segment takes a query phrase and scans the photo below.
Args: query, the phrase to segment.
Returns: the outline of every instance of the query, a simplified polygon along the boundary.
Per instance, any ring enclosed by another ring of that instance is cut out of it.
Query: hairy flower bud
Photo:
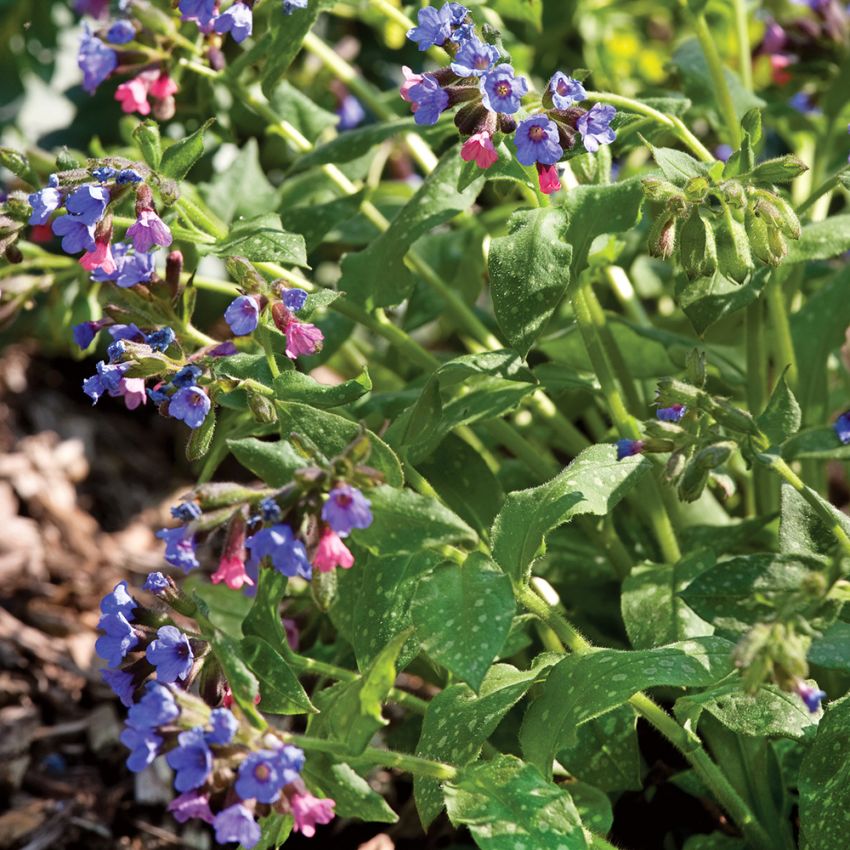
[[[651,255],[665,260],[672,256],[676,248],[677,226],[677,218],[672,214],[662,215],[655,219],[650,230],[648,246]]]
[[[681,228],[679,254],[682,265],[688,277],[693,279],[712,275],[717,267],[717,250],[713,227],[706,215],[700,210],[695,210]]]
[[[678,485],[678,494],[680,499],[685,502],[691,502],[695,501],[702,495],[709,478],[709,470],[704,468],[699,464],[691,460],[686,466]]]
[[[765,161],[756,166],[747,176],[754,182],[769,183],[785,183],[790,182],[798,176],[809,170],[807,165],[793,153],[780,157]]]
[[[743,283],[754,267],[749,239],[744,225],[728,215],[718,228],[716,233],[717,243],[718,267],[721,273],[737,283]]]
[[[708,470],[717,468],[727,461],[736,447],[736,443],[729,441],[724,441],[711,444],[698,451],[693,459],[693,463],[704,469]]]
[[[651,176],[642,179],[642,185],[645,197],[649,200],[662,203],[666,203],[673,198],[678,198],[684,201],[685,196],[681,189],[670,182],[658,177]]]

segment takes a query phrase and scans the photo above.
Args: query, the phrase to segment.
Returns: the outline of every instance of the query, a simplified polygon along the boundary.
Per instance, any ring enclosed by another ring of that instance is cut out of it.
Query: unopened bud
[[[709,445],[701,449],[695,456],[693,462],[703,469],[709,470],[717,468],[727,461],[736,447],[736,443],[729,441],[724,441]]]
[[[803,161],[793,154],[788,155],[765,161],[754,168],[748,176],[752,181],[766,183],[788,183],[808,170],[808,166]]]
[[[661,215],[654,221],[649,234],[649,255],[667,260],[672,256],[676,247],[677,225],[677,218],[672,215]]]
[[[718,266],[721,273],[737,283],[743,283],[754,267],[749,239],[744,225],[730,216],[719,226],[717,233],[717,244]]]
[[[681,189],[674,184],[658,177],[646,177],[641,181],[645,197],[649,200],[662,203],[666,203],[672,198],[680,198],[684,200],[685,196]]]
[[[706,359],[705,350],[694,348],[689,351],[686,360],[686,367],[688,382],[696,387],[703,387],[706,380]]]
[[[274,405],[271,400],[264,396],[254,392],[248,391],[248,404],[253,417],[257,422],[266,424],[276,422],[277,420],[277,414]]]
[[[674,404],[683,404],[692,408],[698,407],[701,400],[707,397],[700,389],[687,383],[671,378],[663,378],[658,381],[657,390],[657,403],[662,407],[668,407]]]
[[[725,399],[712,399],[710,413],[719,424],[734,431],[746,433],[755,436],[759,435],[759,428],[753,417],[747,412],[737,407]]]
[[[692,279],[709,276],[716,270],[717,264],[716,243],[713,228],[705,215],[699,210],[695,210],[687,220],[681,229],[679,254],[682,265],[688,277]]]
[[[166,259],[165,274],[165,281],[173,297],[176,297],[180,288],[184,259],[181,251],[175,250],[169,253]]]
[[[681,500],[689,503],[697,500],[702,494],[708,481],[709,475],[709,470],[703,468],[692,461],[687,464],[681,478],[678,487],[678,495]]]

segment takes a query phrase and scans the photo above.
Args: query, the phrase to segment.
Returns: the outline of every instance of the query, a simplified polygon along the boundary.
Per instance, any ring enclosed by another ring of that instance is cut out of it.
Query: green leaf
[[[322,408],[327,408],[349,404],[371,391],[372,383],[366,368],[364,367],[362,373],[355,378],[336,385],[321,384],[310,376],[295,370],[285,372],[274,379],[274,389],[277,397],[287,401],[296,401]]]
[[[613,811],[611,801],[606,793],[593,785],[580,781],[569,782],[569,792],[578,811],[582,822],[588,830],[600,835],[607,835],[613,826]]]
[[[205,132],[216,120],[211,118],[204,123],[200,128],[190,135],[168,147],[163,153],[159,169],[159,174],[167,178],[178,180],[182,180],[193,166],[201,157],[205,150],[203,136]]]
[[[255,708],[255,699],[260,691],[258,681],[243,659],[239,642],[216,628],[212,633],[205,633],[204,637],[209,640],[212,651],[221,668],[230,687],[235,701],[254,725],[263,728],[266,724]]]
[[[280,654],[287,655],[289,648],[280,612],[280,603],[289,580],[275,569],[260,569],[257,591],[250,609],[241,626],[244,637],[255,636],[267,642]]]
[[[721,833],[716,832],[706,835],[694,835],[687,839],[682,850],[749,850],[748,845],[741,840]]]
[[[696,332],[701,336],[710,327],[728,315],[746,307],[758,298],[767,276],[767,270],[759,270],[743,285],[738,284],[718,272],[709,277],[701,277],[694,280],[681,276],[676,285],[676,297],[679,305],[688,318]]]
[[[517,212],[511,216],[508,235],[492,240],[489,258],[489,266],[494,312],[504,335],[521,355],[525,356],[547,324],[566,292],[569,281],[573,248],[564,240],[564,219],[559,209],[547,208]]]
[[[210,250],[219,257],[239,256],[254,262],[274,262],[290,265],[308,267],[304,239],[300,234],[290,233],[284,230],[279,215],[272,213],[265,213],[250,219],[239,221],[231,230],[227,238],[221,240]]]
[[[355,218],[358,214],[366,196],[366,191],[362,190],[354,194],[341,197],[321,204],[309,203],[295,206],[287,205],[280,213],[283,224],[287,230],[301,234],[304,238],[308,253],[316,249],[324,240],[328,233]]]
[[[411,606],[411,617],[424,652],[477,691],[489,667],[501,651],[510,630],[516,604],[509,579],[482,553],[475,552],[469,555],[463,565],[447,564],[437,568],[429,578],[419,584]]]
[[[463,162],[453,146],[443,156],[435,169],[425,179],[416,193],[393,220],[389,228],[375,239],[365,250],[347,255],[342,263],[342,277],[337,287],[368,307],[389,306],[401,303],[413,291],[414,277],[404,264],[405,256],[415,241],[437,226],[451,219],[459,212],[466,210],[475,200],[485,181],[483,174],[462,192],[456,190]]]
[[[483,746],[507,712],[521,699],[544,669],[559,659],[555,654],[546,654],[537,658],[529,671],[521,671],[507,664],[497,664],[490,668],[481,685],[479,696],[465,684],[456,684],[445,688],[430,701],[423,723],[416,754],[422,757],[445,762],[457,766],[464,766],[476,760]],[[442,809],[444,804],[440,783],[436,780],[414,775],[414,793],[420,820],[426,830]]]
[[[290,15],[278,14],[271,17],[272,42],[265,53],[266,61],[262,74],[262,92],[271,99],[279,81],[286,72],[300,50],[304,38],[312,28],[327,3],[323,0],[315,0],[302,9],[297,9]]]
[[[408,490],[401,490],[387,486],[378,486],[367,491],[372,504],[373,522],[367,529],[358,529],[352,532],[352,540],[377,555],[398,555],[418,552],[422,549],[449,544],[474,543],[477,538],[474,531],[459,517],[437,500]]]
[[[458,780],[446,786],[446,801],[449,817],[454,825],[467,825],[480,850],[518,850],[521,846],[538,850],[585,850],[588,846],[578,812],[568,792],[550,782],[537,770],[514,756],[504,755],[464,770]]]
[[[272,812],[272,813],[260,819],[261,835],[259,842],[252,846],[252,850],[277,850],[285,843],[291,832],[295,821],[291,814],[280,814]]]
[[[557,759],[572,775],[607,792],[615,792],[627,790],[641,790],[641,762],[636,731],[637,714],[629,705],[623,705],[578,727],[575,742],[558,750]]]
[[[304,780],[310,790],[318,796],[332,798],[335,802],[335,815],[341,818],[354,818],[373,823],[394,823],[399,819],[381,795],[372,789],[367,781],[362,777],[348,764],[335,762],[323,753],[310,753],[302,772]]]
[[[199,460],[205,456],[209,450],[212,442],[216,427],[216,415],[215,408],[211,408],[200,427],[192,429],[186,445],[186,449],[185,454],[188,461],[193,462]]]
[[[780,551],[785,554],[798,554],[803,556],[820,555],[829,555],[836,550],[837,544],[834,534],[834,529],[828,526],[801,495],[793,487],[783,482],[781,489],[781,517],[779,533],[779,543]],[[835,524],[843,528],[846,533],[850,534],[850,518],[817,494],[811,491],[829,512],[834,519]]]
[[[308,96],[301,87],[294,85],[287,80],[283,80],[278,84],[271,99],[271,106],[280,120],[288,122],[313,144],[326,131],[338,123],[338,117],[334,112],[326,110]]]
[[[667,180],[682,187],[691,179],[706,176],[707,166],[685,152],[671,148],[650,146],[653,157]]]
[[[689,638],[712,635],[714,628],[683,603],[679,595],[701,572],[714,564],[716,557],[712,550],[698,549],[687,553],[683,559],[674,565],[645,564],[636,566],[623,583],[621,602],[623,620],[632,646],[637,649],[647,649]]]
[[[318,711],[311,702],[296,676],[283,657],[262,637],[248,636],[241,641],[242,656],[250,669],[259,678],[261,699],[260,706],[264,713],[285,715],[294,714],[303,714]]]
[[[770,440],[773,445],[781,445],[799,430],[802,419],[802,412],[800,406],[786,381],[787,367],[779,379],[774,389],[766,409],[757,419],[757,424],[762,431]]]
[[[392,638],[411,627],[410,605],[417,586],[444,558],[438,553],[427,549],[409,554],[379,557],[358,549],[355,553],[357,568],[340,573],[338,577],[338,595],[329,613],[336,628],[353,647],[359,668],[364,670]],[[412,635],[399,654],[398,664],[402,668],[420,652],[418,643]]]
[[[823,668],[831,670],[839,670],[847,673],[850,672],[850,624],[839,620],[834,623],[820,636],[813,640],[808,656],[809,662]]]
[[[629,651],[602,649],[585,654],[568,656],[552,669],[540,695],[527,710],[520,734],[522,749],[527,759],[550,776],[555,753],[575,743],[577,727],[626,703],[636,693],[652,686],[706,687],[715,683],[733,671],[732,643],[717,637],[702,637],[653,649]]]
[[[813,731],[818,722],[816,715],[812,715],[797,694],[781,690],[774,685],[765,685],[754,694],[745,693],[736,682],[703,692],[680,698],[675,705],[676,717],[691,720],[694,729],[703,711],[708,712],[731,731],[739,734],[758,737],[783,737],[799,740]]]
[[[252,603],[251,599],[240,592],[232,590],[224,584],[213,585],[196,572],[189,575],[182,584],[183,590],[190,596],[194,594],[203,599],[207,607],[207,616],[214,625],[231,636],[237,638],[241,637],[241,626],[243,620],[250,610]]]
[[[832,216],[822,221],[808,223],[802,229],[802,234],[799,240],[792,240],[789,244],[789,251],[784,263],[788,264],[804,262],[811,260],[825,260],[840,256],[850,249],[850,214]]]
[[[827,426],[804,429],[786,442],[782,447],[781,454],[786,460],[807,459],[823,459],[850,460],[850,445],[845,445],[841,443],[833,427]]]
[[[492,0],[490,7],[504,18],[532,24],[538,31],[542,28],[543,0]]]
[[[639,456],[617,461],[615,448],[610,445],[596,445],[581,452],[564,471],[547,483],[535,488],[510,493],[494,522],[492,532],[494,559],[515,582],[525,580],[529,574],[532,562],[538,554],[549,531],[579,515],[589,514],[606,516],[649,468],[649,462]]]
[[[846,845],[847,831],[847,813],[850,809],[850,761],[845,757],[850,747],[850,696],[831,703],[826,710],[813,744],[803,760],[799,778],[800,812],[800,822],[803,840],[808,850],[831,850]]]
[[[282,440],[275,442],[262,441],[255,438],[245,438],[237,440],[228,440],[228,447],[237,460],[271,487],[282,487],[291,482],[293,474],[298,470],[307,466],[309,462],[295,450],[289,442]]]

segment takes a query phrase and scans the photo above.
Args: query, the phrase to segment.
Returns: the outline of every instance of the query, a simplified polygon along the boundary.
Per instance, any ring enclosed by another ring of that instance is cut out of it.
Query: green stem
[[[733,0],[738,58],[739,71],[744,88],[748,91],[753,91],[752,62],[748,26],[746,0]]]
[[[796,213],[801,217],[823,196],[832,191],[842,184],[842,177],[846,178],[848,173],[848,169],[845,165],[840,170],[820,184],[797,208]]]
[[[798,378],[798,366],[784,293],[781,279],[774,272],[767,281],[765,295],[767,302],[770,319],[771,336],[776,348],[776,365],[779,370],[787,368],[786,378],[792,390],[796,385]]]

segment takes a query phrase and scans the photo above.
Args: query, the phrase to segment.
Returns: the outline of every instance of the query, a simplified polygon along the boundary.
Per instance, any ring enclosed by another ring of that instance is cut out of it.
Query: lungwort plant
[[[136,589],[123,582],[103,600],[98,645],[105,679],[128,710],[122,738],[133,772],[161,757],[174,771],[173,817],[208,821],[218,842],[268,849],[340,817],[392,824],[400,815],[369,783],[378,767],[408,775],[423,830],[444,812],[484,850],[576,850],[632,847],[619,802],[649,798],[659,784],[702,802],[706,818],[685,826],[671,808],[654,809],[659,847],[693,850],[833,850],[846,845],[850,663],[850,520],[838,507],[847,497],[850,282],[848,14],[837,0],[802,5],[726,3],[639,4],[512,0],[401,6],[392,0],[123,0],[77,0],[83,100],[58,154],[25,139],[1,151],[8,189],[0,218],[4,315],[18,334],[34,333],[93,362],[81,389],[99,409],[110,404],[178,419],[198,480],[161,531],[165,564]],[[16,57],[25,65],[28,4],[21,4]],[[229,455],[246,471],[233,483],[218,472]],[[68,9],[45,6],[68,24]]]

